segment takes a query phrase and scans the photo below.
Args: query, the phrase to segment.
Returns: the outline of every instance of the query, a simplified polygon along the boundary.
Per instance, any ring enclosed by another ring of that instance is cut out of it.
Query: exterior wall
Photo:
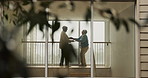
[[[110,26],[111,31],[110,29],[111,34],[110,32],[111,40],[111,64],[112,76],[115,77],[134,77],[135,73],[134,70],[135,72],[135,65],[134,60],[135,62],[134,53],[134,24],[130,23],[129,26],[130,31],[131,32],[127,33],[124,26],[121,26],[119,30],[118,32],[112,23],[111,25],[110,23],[111,28]],[[127,18],[131,17],[134,18],[134,5],[135,4],[131,3],[131,6],[130,6],[122,11],[121,13],[120,11],[120,16],[123,18]]]
[[[138,71],[141,72],[139,74],[141,78],[145,77],[146,78],[148,77],[148,26],[146,25],[144,25],[144,21],[145,21],[148,15],[148,0],[137,0],[137,20],[143,25],[145,26],[141,27],[140,28],[140,33],[139,31],[140,35],[140,42],[139,40],[140,44],[139,43],[140,47],[140,51],[139,56],[140,57],[138,62],[139,66],[137,67],[139,67]]]

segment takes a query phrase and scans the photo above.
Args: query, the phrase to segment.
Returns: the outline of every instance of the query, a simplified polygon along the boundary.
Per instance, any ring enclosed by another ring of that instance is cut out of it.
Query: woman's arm
[[[78,38],[72,38],[75,40],[79,42],[81,41],[81,36]]]

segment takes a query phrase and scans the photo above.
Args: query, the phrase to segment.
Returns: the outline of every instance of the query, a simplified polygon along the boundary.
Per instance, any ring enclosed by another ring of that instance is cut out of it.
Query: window
[[[73,37],[77,38],[81,35],[81,31],[84,29],[86,29],[88,31],[87,35],[90,42],[90,32],[89,28],[90,26],[90,22],[80,21],[60,21],[61,27],[55,32],[54,36],[54,40],[55,42],[53,46],[52,45],[50,42],[51,42],[50,33],[51,35],[51,31],[50,29],[48,35],[49,33],[48,54],[48,63],[51,65],[58,65],[60,61],[61,53],[59,47],[60,34],[62,30],[62,26],[66,26],[68,27],[68,31],[66,32],[69,37]],[[35,43],[31,42],[26,43],[27,48],[26,49],[27,64],[37,65],[41,65],[45,64],[45,38],[47,37],[43,37],[43,33],[39,31],[37,27],[27,36],[27,41],[35,41],[33,42]],[[109,31],[106,31],[106,22],[104,21],[94,21],[93,23],[94,27],[93,28],[94,35],[93,42],[94,40],[93,46],[94,44],[94,49],[95,61],[97,65],[105,65],[106,57],[107,57],[106,54],[108,52],[105,52],[110,50],[106,50],[108,46],[108,43],[104,42],[106,41],[106,33]],[[72,42],[73,45],[76,51],[77,55],[79,56],[80,52],[79,51],[79,43],[77,42]],[[89,64],[90,64],[90,54],[89,49],[85,56],[86,58],[86,63]],[[78,57],[78,60],[74,63],[72,64],[79,64],[79,62],[80,58]],[[48,22],[51,23],[51,21]],[[74,30],[73,31],[73,32],[70,31]]]

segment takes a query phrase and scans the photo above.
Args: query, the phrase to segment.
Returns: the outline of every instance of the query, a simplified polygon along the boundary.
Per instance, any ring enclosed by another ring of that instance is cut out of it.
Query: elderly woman
[[[74,38],[70,37],[73,39],[79,42],[80,42],[81,51],[80,55],[81,59],[81,66],[86,66],[85,53],[86,53],[88,49],[88,44],[89,46],[88,42],[88,38],[86,34],[87,34],[87,30],[82,30],[82,35],[78,38]]]

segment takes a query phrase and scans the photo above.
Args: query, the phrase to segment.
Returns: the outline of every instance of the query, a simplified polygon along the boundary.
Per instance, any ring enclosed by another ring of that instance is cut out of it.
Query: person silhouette
[[[61,55],[60,66],[63,66],[64,58],[65,60],[65,65],[68,66],[69,66],[69,57],[68,59],[69,55],[68,57],[68,51],[67,47],[71,41],[72,43],[73,41],[74,40],[69,40],[69,38],[66,33],[68,28],[65,26],[62,27],[63,31],[61,33],[60,38],[60,42],[59,46],[61,50]]]
[[[82,34],[79,38],[75,38],[71,37],[69,38],[77,41],[80,42],[80,46],[81,50],[80,54],[81,60],[81,66],[87,66],[86,63],[85,57],[85,53],[86,53],[89,47],[87,46],[89,46],[88,42],[88,38],[86,34],[87,34],[87,30],[82,30]]]

